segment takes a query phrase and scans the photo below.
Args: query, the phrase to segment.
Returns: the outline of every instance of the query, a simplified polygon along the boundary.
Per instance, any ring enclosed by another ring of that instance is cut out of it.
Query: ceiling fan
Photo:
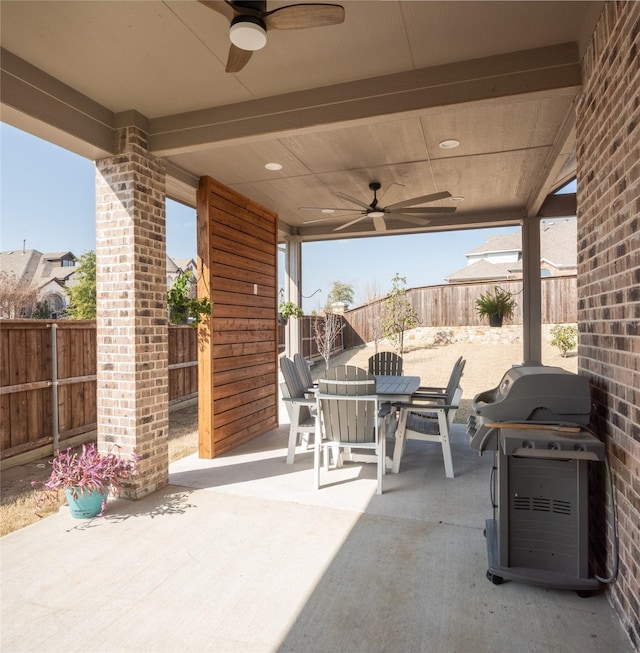
[[[384,217],[388,215],[397,217],[405,222],[421,226],[430,223],[424,216],[432,214],[454,213],[457,207],[415,207],[415,205],[427,203],[451,197],[449,191],[443,191],[394,203],[385,207],[379,206],[379,201],[377,197],[377,191],[381,189],[381,184],[377,182],[371,182],[368,188],[374,192],[373,200],[369,204],[340,192],[333,193],[338,197],[360,207],[357,218],[335,228],[334,231],[339,231],[367,218],[371,218],[376,231],[383,232],[387,230]],[[312,210],[329,212],[351,210],[342,208],[301,207],[301,210]],[[334,216],[320,219],[305,221],[305,225],[334,219]]]
[[[343,6],[335,4],[314,3],[306,4],[294,4],[267,11],[267,0],[199,0],[202,4],[226,17],[230,23],[230,39],[232,43],[229,52],[225,72],[235,73],[240,71],[249,61],[253,52],[265,46],[267,41],[267,30],[292,30],[334,25],[344,22],[345,13]]]

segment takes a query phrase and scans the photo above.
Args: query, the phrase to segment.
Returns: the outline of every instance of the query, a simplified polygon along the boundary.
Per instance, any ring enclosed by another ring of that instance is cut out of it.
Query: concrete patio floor
[[[67,509],[2,539],[1,651],[8,653],[25,651],[187,652],[455,653],[508,652],[626,652],[634,649],[604,594],[581,599],[573,591],[545,589],[511,581],[497,587],[486,580],[485,520],[491,513],[489,494],[490,455],[480,457],[467,446],[464,428],[457,424],[453,433],[454,479],[445,479],[439,445],[409,442],[399,475],[386,475],[384,495],[375,495],[375,465],[352,465],[322,473],[322,490],[312,490],[312,452],[298,454],[294,465],[285,465],[288,426],[284,426],[216,460],[201,460],[193,455],[170,465],[170,486],[138,502],[112,501],[104,518],[82,521],[72,519]]]

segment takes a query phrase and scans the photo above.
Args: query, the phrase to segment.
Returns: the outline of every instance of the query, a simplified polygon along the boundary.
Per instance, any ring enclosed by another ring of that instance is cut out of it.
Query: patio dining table
[[[420,377],[416,376],[377,375],[376,375],[376,393],[381,401],[399,401],[397,402],[409,401],[420,385]]]

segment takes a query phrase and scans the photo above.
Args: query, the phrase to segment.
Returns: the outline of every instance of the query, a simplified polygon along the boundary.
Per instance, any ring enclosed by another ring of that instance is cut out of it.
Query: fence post
[[[52,368],[51,372],[52,386],[52,417],[53,453],[59,448],[59,423],[58,400],[58,383],[57,360],[57,331],[58,327],[56,323],[51,323],[51,362]]]

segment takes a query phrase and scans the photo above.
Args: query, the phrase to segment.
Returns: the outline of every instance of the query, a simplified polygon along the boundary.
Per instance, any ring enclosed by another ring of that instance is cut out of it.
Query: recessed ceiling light
[[[325,214],[333,214],[334,212],[334,210],[332,209],[322,209],[322,213]]]
[[[453,139],[448,139],[444,140],[439,143],[439,147],[443,149],[450,149],[458,147],[460,144],[459,140]]]
[[[282,170],[283,166],[281,164],[274,162],[268,162],[270,163],[266,163],[264,167],[268,170],[273,171],[277,171]]]
[[[464,201],[465,198],[462,196],[453,196],[449,198],[449,200],[455,202],[459,202]]]

